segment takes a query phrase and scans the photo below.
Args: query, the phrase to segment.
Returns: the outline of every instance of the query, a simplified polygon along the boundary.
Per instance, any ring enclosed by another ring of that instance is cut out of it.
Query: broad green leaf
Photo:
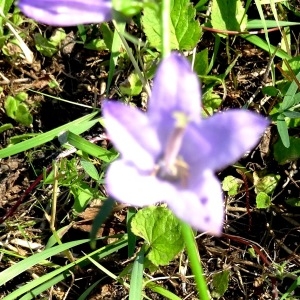
[[[256,207],[259,209],[265,209],[270,207],[271,203],[271,197],[267,194],[263,192],[259,192],[256,197]]]
[[[88,43],[84,44],[84,48],[86,49],[98,51],[108,50],[108,46],[107,48],[105,41],[102,39],[96,38],[98,39],[93,39]]]
[[[228,193],[228,195],[234,196],[238,193],[239,189],[243,182],[242,180],[237,178],[230,175],[228,176],[226,176],[222,182],[222,187],[223,191],[227,191]]]
[[[199,22],[195,18],[196,14],[196,10],[192,6],[189,0],[171,0],[171,6],[170,27],[170,37],[171,49],[182,50],[190,50],[194,48],[199,41],[201,36],[201,28]],[[161,33],[161,20],[159,16],[158,11],[149,7],[144,9],[143,13],[142,22],[144,29],[144,31],[150,43],[150,45],[160,51],[161,51],[162,40]]]
[[[255,188],[255,192],[258,194],[259,192],[263,192],[267,194],[272,194],[274,191],[281,177],[282,176],[274,174],[270,174],[263,176],[259,176],[261,175],[256,172],[254,172],[253,175],[253,180]]]
[[[85,43],[87,39],[87,31],[86,27],[82,24],[78,25],[77,26],[77,30],[78,28],[77,34],[80,39]]]
[[[9,117],[26,126],[30,126],[33,122],[33,118],[27,105],[24,101],[26,101],[28,97],[27,93],[23,92],[22,92],[20,93],[19,93],[15,96],[8,96],[5,101],[4,105],[6,112],[6,113]]]
[[[240,0],[213,0],[212,2],[211,23],[213,28],[215,29],[227,31],[236,31],[240,32],[245,31],[247,24],[247,15],[245,14],[245,10]],[[224,37],[228,36],[223,34],[219,34],[220,36]]]
[[[78,182],[72,184],[70,190],[73,196],[74,196],[74,200],[73,209],[78,213],[80,213],[85,209],[89,202],[93,197],[93,190],[87,183],[79,181],[76,181]]]
[[[13,119],[15,119],[15,116],[18,105],[19,104],[14,97],[10,96],[8,96],[5,101],[4,106],[7,116]]]
[[[30,126],[32,124],[33,120],[32,114],[31,116],[28,106],[24,103],[20,103],[22,104],[19,104],[17,109],[16,112],[15,119],[20,123],[26,126]]]
[[[300,207],[300,198],[288,198],[290,199],[286,199],[285,202],[289,205],[295,207]]]
[[[63,28],[58,28],[50,38],[50,42],[57,46],[66,38],[66,34]]]
[[[276,123],[278,132],[283,144],[286,148],[289,148],[290,146],[290,139],[286,122],[285,121],[284,116],[280,114],[278,117],[277,121]]]
[[[283,115],[289,118],[295,119],[300,118],[300,112],[290,111],[287,111],[283,112]]]
[[[53,35],[48,39],[44,37],[39,33],[35,34],[34,37],[36,49],[42,54],[47,57],[51,57],[58,51],[58,47],[61,42],[65,39],[66,35],[65,31],[61,28],[60,28],[55,31]]]
[[[213,298],[217,298],[218,299],[222,297],[226,291],[227,291],[229,282],[230,272],[229,270],[223,270],[223,271],[213,274],[213,284],[214,290],[213,288],[212,294]]]
[[[113,32],[106,22],[104,22],[100,24],[100,30],[102,34],[105,44],[108,49],[112,49],[112,46],[114,34]]]
[[[296,93],[298,89],[298,87],[297,83],[293,80],[290,85],[284,97],[283,101],[280,106],[280,108],[283,112],[284,111],[290,108],[294,105],[295,101],[294,98]],[[297,79],[300,80],[300,71],[296,76]]]
[[[277,141],[274,146],[274,157],[276,161],[280,164],[285,164],[289,162],[294,161],[300,158],[300,138],[291,137],[290,140],[290,146],[291,147],[287,148],[283,145],[281,140]]]
[[[208,112],[212,115],[214,112],[214,111],[218,109],[222,102],[222,100],[218,94],[214,93],[213,88],[209,88],[203,95],[202,102],[203,100],[203,105]]]
[[[296,128],[300,126],[300,117],[296,118],[288,118],[288,117],[285,119],[287,124],[289,128]]]
[[[282,67],[283,71],[285,71],[288,75],[290,72],[288,68],[287,65],[288,62],[289,68],[293,70],[294,74],[298,74],[300,71],[300,55],[298,55],[288,60],[283,62]],[[285,74],[283,74],[281,75],[285,76]]]
[[[139,77],[136,72],[132,72],[127,79],[120,84],[120,90],[124,95],[135,96],[139,95],[142,91],[143,86],[141,81],[140,81]]]
[[[133,233],[138,236],[142,237],[146,241],[149,251],[147,257],[155,266],[166,265],[182,250],[184,245],[181,233],[181,226],[178,220],[168,208],[152,206],[141,209],[137,212],[133,218],[131,224]]]
[[[92,162],[82,159],[80,162],[83,168],[88,175],[93,179],[97,181],[100,179],[99,173],[98,172],[96,168]]]
[[[266,95],[274,97],[278,95],[281,92],[278,89],[273,86],[266,86],[262,88],[262,92]]]
[[[207,75],[209,66],[208,61],[208,50],[206,47],[205,49],[199,52],[195,55],[195,59],[194,66],[193,65],[194,70],[197,74],[198,75]]]
[[[58,50],[57,46],[54,45],[40,34],[41,33],[37,33],[34,35],[35,45],[37,50],[43,55],[47,57],[52,57]]]
[[[143,1],[135,0],[125,0],[127,1],[121,0],[114,0],[112,1],[114,10],[116,11],[115,13],[116,15],[113,17],[116,19],[120,18],[116,12],[117,12],[119,12],[124,15],[128,17],[131,17],[139,13],[144,6],[145,5]]]
[[[17,109],[20,104],[25,102],[28,98],[28,94],[24,92],[21,92],[14,96],[8,96],[5,101],[5,106],[6,114],[10,117],[14,119],[15,119]]]

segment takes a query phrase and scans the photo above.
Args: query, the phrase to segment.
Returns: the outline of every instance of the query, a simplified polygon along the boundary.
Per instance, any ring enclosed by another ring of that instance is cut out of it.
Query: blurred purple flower
[[[224,216],[223,199],[219,180],[215,177],[214,172],[236,161],[248,150],[255,146],[268,124],[267,120],[258,114],[244,110],[230,110],[205,119],[201,119],[200,108],[200,89],[197,76],[191,71],[191,67],[187,60],[173,52],[168,58],[164,59],[159,67],[154,81],[152,94],[146,114],[135,108],[114,101],[105,101],[103,108],[107,132],[112,141],[121,154],[121,158],[111,164],[107,172],[106,179],[108,193],[119,201],[136,206],[144,206],[154,204],[158,202],[166,202],[176,215],[196,229],[216,235],[221,235]]]
[[[56,26],[72,26],[82,24],[98,23],[112,19],[112,0],[19,0],[18,5],[23,13],[27,16],[41,23]]]

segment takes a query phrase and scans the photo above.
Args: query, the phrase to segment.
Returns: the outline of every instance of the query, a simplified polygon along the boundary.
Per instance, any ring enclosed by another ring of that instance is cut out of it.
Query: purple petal
[[[112,7],[111,0],[41,0],[19,0],[18,5],[23,13],[27,16],[41,23],[56,26],[72,26],[82,24],[98,23],[101,22],[106,21],[112,18]]]
[[[112,163],[107,170],[106,179],[106,186],[108,193],[118,201],[135,206],[145,206],[161,202],[165,196],[176,192],[175,190],[170,184],[162,182],[148,172],[148,173],[140,171],[128,162],[121,159]]]
[[[192,180],[194,187],[181,191],[179,190],[176,198],[170,199],[166,201],[176,216],[189,224],[194,228],[200,231],[203,231],[213,235],[220,235],[222,231],[222,227],[224,216],[223,199],[219,181],[215,177],[211,171],[205,171],[207,172],[202,172],[200,176]]]
[[[244,110],[230,110],[223,113],[217,114],[205,120],[199,124],[190,123],[183,141],[183,146],[181,150],[181,154],[189,165],[201,171],[206,169],[219,170],[235,162],[245,154],[245,152],[253,148],[258,142],[269,123],[269,121],[258,114]],[[207,143],[203,143],[204,139]]]
[[[161,147],[156,133],[150,125],[147,115],[137,109],[118,102],[108,101],[104,101],[103,108],[103,114],[104,116],[106,129],[110,138],[115,146],[120,152],[124,159],[133,163],[138,169],[145,170],[153,170],[157,157],[161,151]]]
[[[184,113],[188,116],[190,120],[197,122],[200,120],[200,116],[201,98],[199,82],[197,75],[192,71],[190,63],[182,56],[175,52],[170,54],[167,58],[163,59],[158,68],[154,81],[151,99],[149,100],[148,111],[149,117],[151,121],[158,129],[163,129],[166,116],[172,117],[174,112],[179,112]]]
[[[211,172],[203,172],[202,177],[197,180],[197,186],[194,186],[193,190],[182,190],[167,182],[162,181],[151,175],[142,173],[129,163],[123,160],[117,160],[110,165],[106,175],[106,187],[109,194],[120,202],[140,207],[154,204],[160,202],[166,202],[169,206],[176,216],[188,223],[197,230],[205,231],[214,235],[220,235],[222,230],[223,216],[223,206],[222,193],[220,188],[220,184]]]

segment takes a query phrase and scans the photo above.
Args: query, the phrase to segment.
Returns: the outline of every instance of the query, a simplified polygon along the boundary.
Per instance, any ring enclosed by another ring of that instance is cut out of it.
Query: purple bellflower
[[[19,0],[18,5],[23,13],[27,16],[41,23],[54,26],[74,26],[80,24],[98,23],[112,19],[112,0]]]
[[[106,176],[106,182],[108,193],[117,200],[136,206],[145,206],[161,202],[165,202],[178,218],[182,219],[196,229],[215,235],[221,235],[224,216],[223,197],[219,181],[213,173],[235,162],[248,150],[255,146],[269,123],[265,118],[255,113],[244,110],[229,110],[215,115],[206,119],[201,118],[200,88],[197,76],[192,71],[189,62],[177,53],[173,53],[163,60],[158,68],[153,86],[152,95],[149,100],[148,111],[144,113],[137,109],[115,101],[105,101],[103,107],[106,128],[108,135],[121,154],[121,158],[112,163],[109,167]]]

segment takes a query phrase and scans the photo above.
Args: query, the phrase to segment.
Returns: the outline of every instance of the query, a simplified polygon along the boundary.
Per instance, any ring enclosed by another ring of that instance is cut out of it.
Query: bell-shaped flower
[[[98,23],[112,19],[112,0],[19,0],[18,5],[22,12],[27,16],[41,23],[54,26],[72,26],[82,24]]]
[[[109,137],[122,156],[109,166],[106,176],[106,182],[108,193],[117,200],[135,206],[145,206],[161,202],[166,203],[176,216],[188,223],[196,229],[216,235],[221,235],[224,216],[223,199],[220,183],[214,173],[219,170],[235,162],[258,143],[260,137],[269,123],[267,119],[256,113],[241,109],[222,112],[205,119],[201,118],[201,95],[198,79],[187,60],[178,54],[172,53],[169,57],[163,60],[158,68],[154,81],[152,95],[149,101],[147,113],[115,101],[105,101],[103,108],[106,129]]]

